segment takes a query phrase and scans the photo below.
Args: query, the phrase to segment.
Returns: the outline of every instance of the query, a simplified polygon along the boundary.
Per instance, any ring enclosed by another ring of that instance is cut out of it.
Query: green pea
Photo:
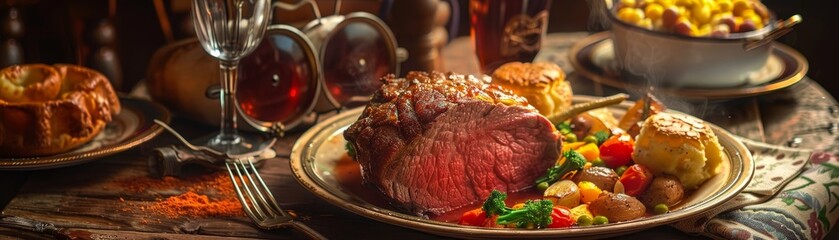
[[[593,143],[597,144],[598,142],[597,138],[595,136],[589,135],[590,136],[586,136],[583,140],[584,141],[587,143]]]
[[[546,182],[541,182],[539,183],[538,183],[536,187],[537,187],[538,190],[544,192],[549,186],[550,185]]]
[[[654,206],[654,212],[657,214],[663,214],[668,212],[669,211],[669,207],[665,204],[661,203],[663,204],[658,204]]]
[[[617,168],[616,167],[615,171],[618,176],[622,176],[623,174],[627,169],[627,167],[625,166],[621,166]]]
[[[578,226],[588,226],[592,225],[593,221],[592,217],[588,215],[582,215],[577,218],[576,222]]]
[[[565,138],[566,142],[576,142],[578,140],[576,135],[573,133],[567,133],[569,134],[565,134]]]
[[[602,167],[606,165],[605,164],[602,159],[598,158],[595,159],[591,161],[593,167],[594,166],[598,166]]]
[[[600,225],[609,223],[608,218],[604,216],[596,216],[595,218],[594,216],[593,223],[595,225]]]

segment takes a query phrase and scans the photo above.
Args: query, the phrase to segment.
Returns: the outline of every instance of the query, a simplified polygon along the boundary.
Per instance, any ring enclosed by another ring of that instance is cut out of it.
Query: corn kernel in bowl
[[[725,37],[732,33],[742,33],[761,29],[769,23],[770,19],[768,10],[761,2],[753,0],[619,0],[615,17],[624,22],[643,28],[651,30],[695,37]]]

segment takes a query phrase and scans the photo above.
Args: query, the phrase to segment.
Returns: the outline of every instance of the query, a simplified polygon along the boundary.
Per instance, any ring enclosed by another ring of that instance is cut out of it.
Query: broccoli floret
[[[539,229],[544,228],[552,223],[552,219],[551,215],[553,210],[553,202],[549,200],[536,200],[538,201],[528,200],[522,208],[513,210],[499,216],[496,221],[497,224],[505,225],[512,223],[518,228],[525,228],[529,226]]]
[[[528,200],[521,209],[512,209],[506,206],[505,200],[507,195],[497,190],[493,190],[481,208],[486,212],[488,219],[494,215],[499,215],[495,223],[503,225],[512,223],[519,228],[524,228],[530,226],[537,228],[544,228],[552,223],[551,214],[553,210],[553,203],[549,200],[540,200],[536,201]]]
[[[565,121],[555,125],[555,126],[558,131],[562,134],[564,135],[572,132],[570,121]]]
[[[596,145],[597,144],[599,146],[603,144],[610,136],[610,133],[604,130],[602,130],[597,132],[593,135],[597,141]]]
[[[354,159],[356,158],[356,152],[352,143],[353,142],[347,141],[345,145],[345,149],[350,157]]]
[[[539,183],[546,182],[547,184],[551,184],[558,181],[564,175],[569,172],[578,170],[583,168],[587,160],[578,152],[572,149],[567,151],[563,153],[565,160],[562,165],[557,165],[550,167],[544,175],[537,179],[536,179],[535,183],[538,187]]]
[[[497,190],[493,190],[482,206],[482,208],[486,213],[488,218],[494,215],[502,215],[512,210],[506,206],[505,200],[507,196],[506,194],[501,192]]]

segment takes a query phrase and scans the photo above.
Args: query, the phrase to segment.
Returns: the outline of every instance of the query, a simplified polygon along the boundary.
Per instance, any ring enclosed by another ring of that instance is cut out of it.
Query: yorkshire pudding
[[[0,70],[0,157],[23,157],[49,155],[66,152],[87,143],[103,130],[106,124],[121,110],[118,98],[107,78],[95,71],[81,66],[59,64],[52,66],[40,64],[13,65]]]
[[[511,91],[520,96],[527,98],[528,102],[538,110],[543,115],[548,116],[555,114],[564,110],[571,106],[573,93],[569,82],[565,80],[565,72],[556,64],[545,62],[528,63],[516,62],[511,62],[503,65],[494,71],[492,78],[492,83],[499,85]]]

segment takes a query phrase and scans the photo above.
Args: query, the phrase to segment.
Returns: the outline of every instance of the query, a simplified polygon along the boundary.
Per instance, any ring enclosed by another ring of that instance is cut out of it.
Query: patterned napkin
[[[740,139],[751,151],[755,162],[756,170],[753,178],[745,190],[733,199],[718,208],[691,219],[673,224],[673,226],[687,233],[699,234],[718,239],[823,239],[839,218],[839,157],[832,153],[808,149],[796,149],[765,144],[746,139]]]

